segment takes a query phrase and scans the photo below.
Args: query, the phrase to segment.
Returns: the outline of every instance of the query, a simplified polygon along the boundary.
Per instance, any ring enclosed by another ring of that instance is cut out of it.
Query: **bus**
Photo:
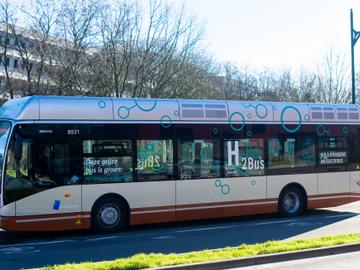
[[[218,218],[265,213],[278,213],[286,217],[298,216],[307,209],[336,206],[360,200],[360,107],[356,105],[317,104],[208,100],[160,99],[145,99],[93,97],[32,96],[8,101],[0,108],[0,165],[1,175],[0,212],[0,227],[9,231],[53,231],[90,228],[102,232],[111,232],[119,230],[129,225]]]

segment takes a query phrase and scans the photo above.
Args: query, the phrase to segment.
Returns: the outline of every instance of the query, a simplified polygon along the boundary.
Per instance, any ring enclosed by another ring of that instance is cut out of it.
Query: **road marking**
[[[123,236],[108,236],[110,237],[106,237],[92,238],[84,240],[85,241],[98,241],[111,239],[125,237]]]
[[[333,215],[327,216],[325,216],[321,217],[325,219],[327,218],[331,218],[342,217],[351,216],[355,216],[353,217],[360,215],[356,213],[348,213],[346,214]]]
[[[299,220],[300,219],[289,219],[285,220],[272,221],[266,222],[262,222],[251,224],[252,225],[258,226],[260,225],[264,225],[273,224],[282,223],[295,222]]]
[[[179,233],[192,232],[201,231],[214,230],[225,229],[230,228],[237,227],[239,226],[233,225],[229,226],[224,226],[214,227],[198,228],[193,229],[181,230],[175,231],[175,233]]]
[[[13,247],[30,246],[42,245],[51,244],[55,244],[69,242],[73,242],[77,240],[68,239],[70,240],[59,240],[55,241],[39,242],[30,242],[26,243],[14,244],[0,245],[0,248],[5,247]]]
[[[157,240],[170,239],[177,238],[174,236],[168,235],[170,236],[165,236],[153,237],[150,239]]]

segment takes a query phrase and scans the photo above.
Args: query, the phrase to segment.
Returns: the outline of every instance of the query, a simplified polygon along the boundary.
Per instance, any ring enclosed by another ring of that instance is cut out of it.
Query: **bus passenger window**
[[[268,140],[268,161],[269,169],[278,169],[287,168],[304,167],[315,166],[315,138],[272,138]]]
[[[220,177],[220,142],[217,140],[180,140],[178,147],[178,163],[179,175],[180,179],[212,178]]]
[[[83,140],[83,161],[84,183],[99,183],[122,182],[129,182],[133,181],[132,150],[131,140]]]
[[[225,140],[224,144],[225,162],[225,176],[228,177],[245,176],[249,176],[264,175],[265,162],[264,159],[264,139],[242,139],[240,140]]]
[[[173,145],[171,140],[138,140],[137,143],[137,179],[140,181],[145,181],[168,180],[173,179]]]

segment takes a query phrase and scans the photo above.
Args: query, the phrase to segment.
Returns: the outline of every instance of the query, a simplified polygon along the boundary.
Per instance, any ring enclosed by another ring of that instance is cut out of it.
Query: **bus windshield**
[[[11,125],[11,123],[7,121],[0,121],[0,175],[2,175],[3,162],[4,158],[7,140],[9,136]],[[0,191],[1,193],[1,188]]]

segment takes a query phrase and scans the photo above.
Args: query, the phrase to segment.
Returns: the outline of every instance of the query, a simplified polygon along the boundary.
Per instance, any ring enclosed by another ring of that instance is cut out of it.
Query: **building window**
[[[132,151],[132,147],[131,140],[83,140],[83,160],[84,182],[85,183],[131,182],[133,180]]]
[[[265,164],[264,157],[264,139],[242,139],[240,140],[225,140],[224,146],[225,160],[225,177],[245,176],[264,175]]]
[[[166,180],[173,179],[173,145],[171,140],[137,140],[137,181],[149,181]]]
[[[180,140],[178,146],[178,161],[179,175],[180,179],[212,178],[220,177],[220,142],[217,140]]]

